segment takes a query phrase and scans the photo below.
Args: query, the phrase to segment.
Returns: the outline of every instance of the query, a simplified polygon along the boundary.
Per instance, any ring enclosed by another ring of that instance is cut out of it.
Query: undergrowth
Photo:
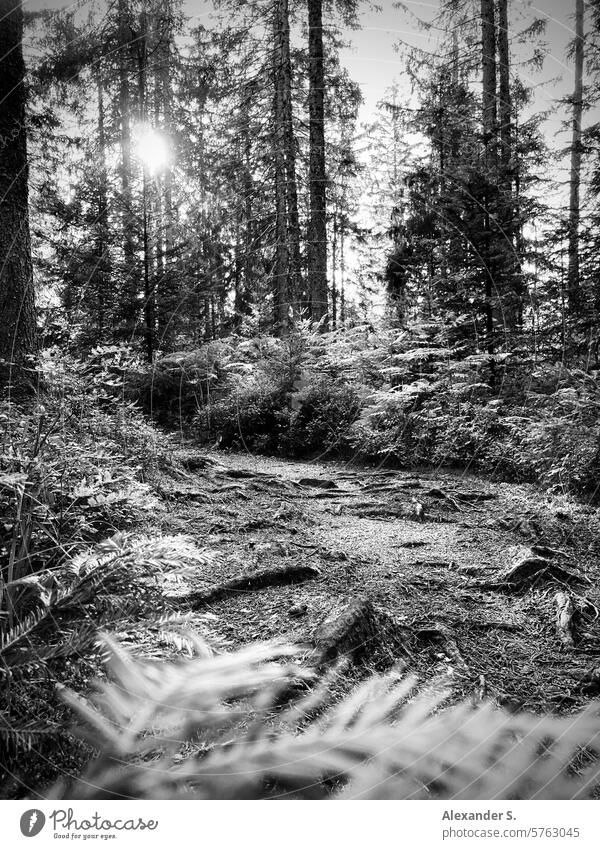
[[[98,626],[114,629],[165,614],[158,578],[167,564],[171,570],[196,561],[201,555],[183,538],[144,537],[138,532],[155,505],[152,484],[170,461],[154,430],[134,404],[124,401],[122,377],[130,354],[120,348],[97,349],[86,363],[48,351],[40,359],[38,396],[14,402],[9,396],[0,401],[0,785],[14,786],[14,775],[29,769],[26,753],[34,747],[45,754],[34,767],[39,770],[42,760],[64,762],[65,737],[60,730],[61,709],[54,693],[53,680],[80,680],[83,687],[89,672],[87,657],[94,652]]]
[[[197,375],[192,385],[166,377],[172,357],[155,365],[145,378],[146,394],[153,386],[156,416],[191,431],[202,441],[220,446],[291,456],[333,455],[398,466],[455,466],[483,471],[505,480],[536,482],[551,491],[595,497],[600,468],[600,394],[595,375],[583,367],[568,367],[515,344],[512,353],[483,354],[452,341],[444,325],[423,325],[412,330],[374,330],[369,325],[319,334],[301,323],[287,339],[232,337],[180,356],[189,374]],[[170,391],[168,403],[160,405]]]
[[[100,682],[89,700],[65,690],[63,696],[79,717],[78,733],[99,753],[78,782],[57,784],[51,796],[64,798],[255,799],[260,798],[357,799],[564,799],[592,797],[599,778],[600,723],[597,703],[578,714],[562,718],[507,713],[487,703],[445,705],[448,693],[441,684],[415,694],[416,680],[397,672],[367,680],[338,704],[331,705],[330,680],[319,680],[298,662],[299,648],[274,645],[256,645],[229,655],[215,656],[195,635],[189,635],[195,657],[160,665],[131,658],[113,639],[104,639],[110,658],[110,679]],[[289,701],[289,693],[308,688],[308,695]]]

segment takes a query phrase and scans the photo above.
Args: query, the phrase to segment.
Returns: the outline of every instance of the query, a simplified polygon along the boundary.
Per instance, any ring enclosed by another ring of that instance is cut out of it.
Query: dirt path
[[[596,688],[581,686],[581,672],[597,665],[600,646],[598,619],[600,573],[596,511],[558,497],[546,497],[532,487],[492,483],[470,475],[428,471],[420,473],[362,469],[337,463],[303,463],[246,455],[189,451],[178,452],[186,474],[165,484],[153,528],[190,535],[211,554],[208,564],[170,592],[174,606],[191,592],[207,593],[222,581],[276,567],[311,565],[319,569],[320,576],[297,583],[234,590],[225,597],[208,601],[191,615],[190,623],[223,650],[270,637],[306,643],[325,616],[348,601],[366,596],[400,628],[404,639],[384,656],[366,651],[361,664],[362,671],[402,660],[424,680],[440,674],[449,676],[459,695],[483,693],[510,707],[537,710],[571,710],[585,702]],[[561,552],[551,557],[580,579],[569,586],[546,572],[522,587],[490,586],[532,545],[545,545]],[[555,593],[565,589],[575,606],[574,646],[564,646],[556,632]]]

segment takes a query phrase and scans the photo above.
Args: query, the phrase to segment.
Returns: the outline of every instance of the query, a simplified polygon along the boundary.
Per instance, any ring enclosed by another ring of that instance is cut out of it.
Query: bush
[[[159,359],[150,366],[139,366],[126,376],[126,395],[139,405],[146,414],[164,424],[181,424],[192,417],[199,408],[210,402],[213,394],[219,388],[222,393],[226,389],[226,373],[222,365],[227,356],[228,346],[223,343],[211,343],[196,351],[173,353]]]
[[[257,451],[274,452],[278,450],[282,435],[289,423],[288,396],[285,386],[266,376],[262,371],[243,380],[236,379],[228,396],[209,405],[202,407],[197,415],[196,422],[201,440],[216,440],[221,448],[230,448],[234,447]]]
[[[281,441],[281,447],[284,453],[299,456],[315,453],[342,452],[349,447],[349,439],[350,429],[360,412],[361,404],[358,394],[352,387],[341,381],[321,376],[301,389],[292,396],[289,426]]]
[[[130,527],[153,506],[148,481],[156,472],[163,453],[157,446],[156,433],[134,406],[122,400],[122,380],[116,376],[115,351],[98,353],[94,361],[86,363],[48,351],[41,356],[40,368],[44,393],[36,400],[18,407],[11,402],[0,402],[0,505],[3,521],[0,531],[0,579],[9,582],[56,566],[74,551],[110,533]]]

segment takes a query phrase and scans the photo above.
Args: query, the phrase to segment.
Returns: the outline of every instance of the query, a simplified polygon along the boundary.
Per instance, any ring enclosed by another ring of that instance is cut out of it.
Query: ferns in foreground
[[[333,706],[327,680],[315,681],[314,674],[298,665],[299,649],[271,644],[254,646],[229,655],[211,656],[196,639],[197,657],[166,664],[132,659],[115,641],[104,637],[110,656],[110,681],[100,682],[90,701],[66,690],[62,694],[82,722],[79,731],[100,753],[74,787],[56,786],[52,795],[67,798],[190,798],[213,799],[274,798],[408,799],[431,798],[480,799],[589,798],[600,780],[600,722],[598,704],[568,718],[506,713],[492,705],[464,703],[444,706],[449,693],[438,686],[414,696],[416,679],[393,674],[368,680],[338,704]],[[290,702],[290,695],[310,686],[309,694]]]
[[[0,767],[6,766],[19,751],[28,751],[40,737],[55,737],[61,730],[59,723],[32,714],[30,703],[41,697],[49,709],[53,700],[47,696],[51,680],[68,658],[80,660],[95,649],[99,628],[131,627],[134,622],[137,629],[167,631],[176,643],[182,617],[169,613],[159,590],[160,583],[185,574],[188,570],[211,561],[212,553],[197,549],[192,541],[183,536],[147,536],[128,534],[117,534],[98,545],[87,549],[59,567],[18,579],[3,586],[21,593],[18,597],[26,613],[21,612],[13,626],[0,619]]]

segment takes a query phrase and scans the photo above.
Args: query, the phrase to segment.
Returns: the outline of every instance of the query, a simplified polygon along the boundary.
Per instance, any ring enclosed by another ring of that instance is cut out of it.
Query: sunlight
[[[172,158],[171,151],[167,138],[161,133],[149,125],[139,125],[133,129],[134,144],[136,155],[152,173],[157,173],[164,170],[169,164]]]

